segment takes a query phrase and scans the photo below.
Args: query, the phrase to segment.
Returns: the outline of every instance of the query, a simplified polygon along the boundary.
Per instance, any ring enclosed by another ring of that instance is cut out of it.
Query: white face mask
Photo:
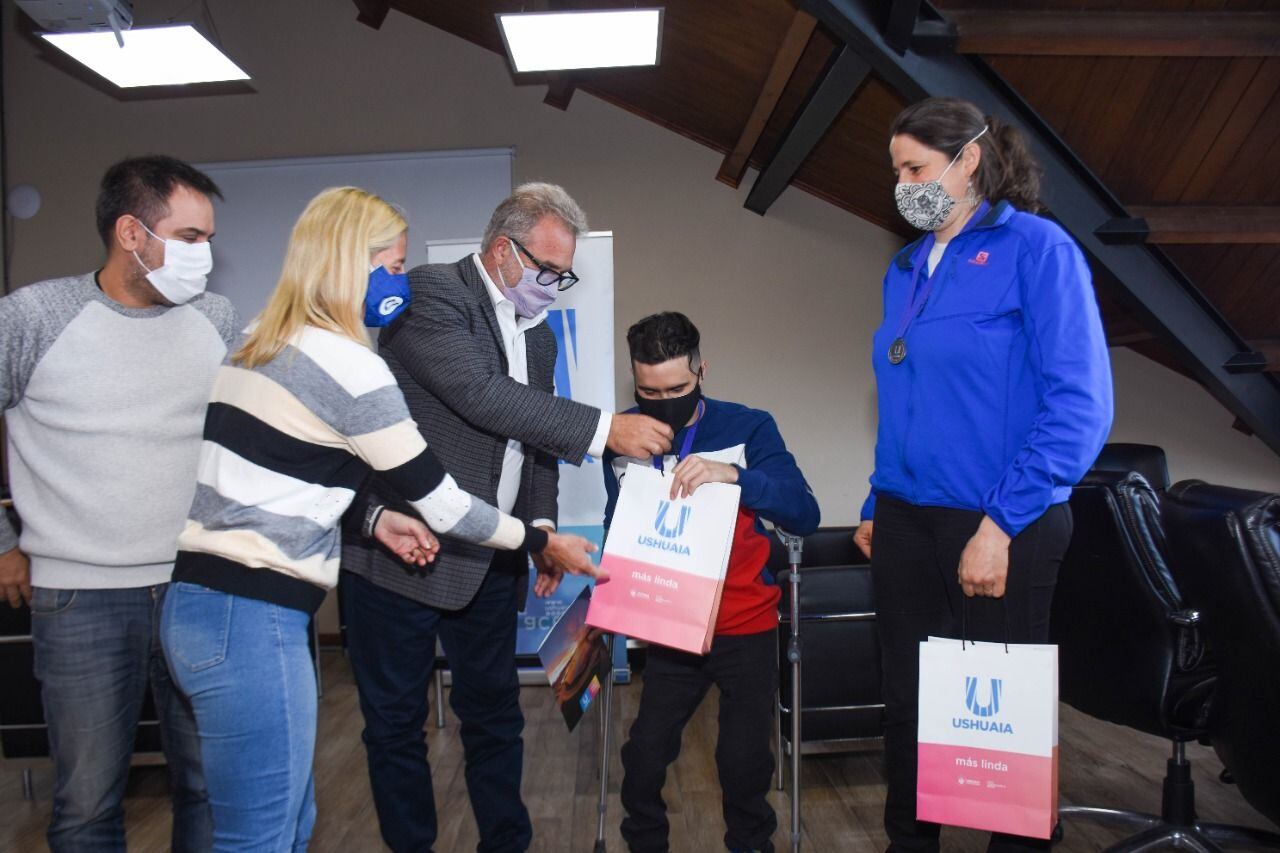
[[[133,254],[140,266],[147,271],[146,278],[166,300],[175,305],[184,304],[206,290],[207,278],[213,267],[210,244],[206,241],[195,243],[166,238],[163,242],[165,247],[164,264],[154,270],[147,268],[135,250]],[[162,239],[139,220],[147,234],[158,240]]]

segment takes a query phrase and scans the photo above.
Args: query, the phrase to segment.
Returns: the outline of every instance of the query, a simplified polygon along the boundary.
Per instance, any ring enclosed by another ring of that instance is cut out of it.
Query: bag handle
[[[1003,612],[1004,638],[1004,644],[1006,655],[1009,651],[1010,633],[1008,609],[1008,601],[1007,594],[1001,597]],[[968,643],[973,642],[968,640],[967,633],[967,608],[968,596],[962,597],[961,620],[961,630],[962,650],[965,650]]]

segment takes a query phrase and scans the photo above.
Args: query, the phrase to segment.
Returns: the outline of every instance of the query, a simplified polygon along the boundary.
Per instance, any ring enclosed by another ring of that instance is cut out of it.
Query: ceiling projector
[[[48,32],[70,32],[113,31],[118,34],[121,30],[128,30],[132,25],[132,0],[16,0],[17,6]]]

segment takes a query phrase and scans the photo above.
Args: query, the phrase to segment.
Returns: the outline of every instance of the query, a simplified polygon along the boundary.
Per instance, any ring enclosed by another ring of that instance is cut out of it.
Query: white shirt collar
[[[506,311],[510,312],[509,316],[515,320],[517,327],[520,331],[533,327],[544,321],[547,315],[547,308],[532,318],[525,318],[515,315],[515,305],[505,295],[492,279],[483,265],[479,254],[475,253],[471,256],[475,266],[485,285],[496,312],[501,316]],[[504,309],[504,305],[510,307]]]

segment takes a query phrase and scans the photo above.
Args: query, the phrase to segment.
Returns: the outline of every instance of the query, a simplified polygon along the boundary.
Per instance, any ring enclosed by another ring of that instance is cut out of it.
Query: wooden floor
[[[549,853],[591,852],[596,826],[596,709],[573,734],[568,734],[547,690],[528,688],[522,698],[527,718],[524,794],[535,828],[534,850]],[[324,852],[382,851],[368,785],[356,693],[347,663],[339,652],[323,653],[324,684],[316,760],[318,819],[310,850]],[[1063,802],[1158,811],[1167,744],[1157,739],[1089,718],[1064,705],[1061,714],[1061,790]],[[878,750],[857,753],[805,756],[803,772],[804,848],[809,851],[880,851],[887,845],[880,825],[884,791]],[[716,732],[714,691],[686,730],[682,755],[669,779],[665,797],[671,808],[673,852],[685,853],[722,850],[723,829],[713,757]],[[456,719],[450,713],[445,730],[428,729],[441,825],[437,853],[475,850],[476,835],[466,794]],[[35,801],[23,801],[20,772],[0,769],[0,851],[45,851],[43,835],[49,816],[52,773],[47,767],[34,771]],[[165,851],[170,825],[163,768],[139,767],[132,772],[126,805],[128,840],[131,851]],[[1193,763],[1201,819],[1272,828],[1240,798],[1235,788],[1217,781],[1221,766],[1210,749],[1193,744],[1188,751]],[[1054,849],[1064,853],[1099,850],[1121,834],[1078,820],[1067,821],[1065,841]],[[606,831],[608,851],[624,851],[618,830],[620,768],[614,743]],[[615,690],[617,731],[625,731],[636,711],[640,687],[634,683]],[[985,850],[984,834],[947,828],[942,839],[944,851]],[[773,841],[780,852],[789,849],[789,799],[776,791],[772,795],[781,823]]]

